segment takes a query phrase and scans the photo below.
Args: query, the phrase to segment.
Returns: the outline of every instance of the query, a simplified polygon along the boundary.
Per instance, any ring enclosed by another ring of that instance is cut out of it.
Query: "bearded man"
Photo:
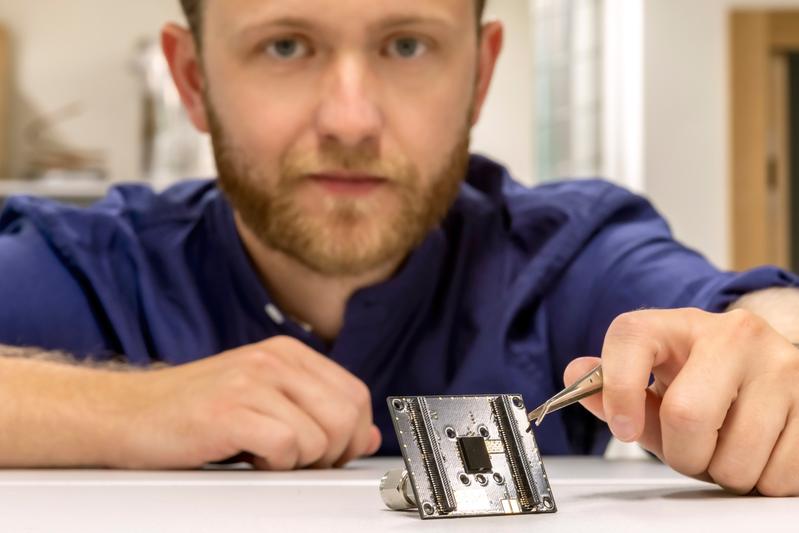
[[[142,185],[116,187],[98,204],[83,210],[27,197],[10,200],[0,218],[0,465],[10,467],[190,468],[244,454],[258,469],[337,467],[365,454],[397,454],[384,404],[386,395],[522,392],[528,404],[538,404],[596,363],[601,354],[605,381],[604,394],[583,401],[587,409],[553,413],[536,433],[543,453],[602,453],[611,435],[641,444],[679,472],[712,480],[734,492],[799,495],[799,353],[799,299],[796,276],[768,267],[741,273],[721,272],[673,239],[666,224],[646,200],[602,181],[561,182],[530,189],[520,186],[500,164],[469,154],[470,130],[478,120],[502,45],[502,25],[482,22],[483,0],[182,0],[190,28],[170,25],[163,30],[163,48],[186,110],[198,130],[212,134],[219,179],[183,182],[158,195]]]

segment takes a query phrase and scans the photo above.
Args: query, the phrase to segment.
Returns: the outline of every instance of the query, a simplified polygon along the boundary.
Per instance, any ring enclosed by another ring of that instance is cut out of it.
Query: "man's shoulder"
[[[88,354],[104,358],[107,353],[124,353],[129,360],[143,362],[157,354],[156,345],[148,344],[156,334],[168,335],[156,324],[170,323],[169,335],[181,322],[175,316],[180,312],[194,313],[195,325],[205,316],[204,306],[195,304],[202,299],[200,279],[215,279],[203,272],[218,273],[226,245],[232,239],[219,236],[234,230],[229,210],[212,181],[192,181],[178,184],[162,192],[156,192],[144,185],[123,185],[114,187],[103,199],[88,207],[82,208],[34,197],[16,197],[9,200],[0,216],[0,297],[3,302],[23,302],[0,306],[0,343],[58,348],[82,356]]]
[[[641,221],[653,222],[665,234],[669,233],[665,222],[646,199],[603,179],[579,179],[549,182],[531,187],[516,181],[504,167],[485,158],[473,157],[467,179],[456,202],[443,225],[450,248],[466,268],[475,269],[475,276],[480,276],[491,264],[507,285],[522,293],[541,290],[550,284],[601,235],[609,242],[616,242],[632,231],[638,231]],[[518,288],[517,280],[523,281],[526,287]],[[608,235],[617,236],[608,241]]]
[[[0,233],[7,233],[22,222],[30,223],[49,239],[92,247],[104,247],[113,239],[118,239],[121,235],[132,237],[155,231],[167,231],[172,227],[189,224],[201,218],[211,206],[219,202],[221,194],[212,180],[192,180],[178,183],[161,192],[156,192],[146,184],[123,184],[112,187],[105,197],[88,207],[80,207],[38,197],[20,196],[9,198],[0,216]]]
[[[528,186],[518,181],[501,165],[483,157],[475,156],[471,160],[469,174],[454,208],[455,212],[466,214],[469,218],[499,217],[503,220],[505,229],[512,234],[518,233],[527,234],[532,231],[563,229],[570,228],[579,233],[592,233],[612,219],[614,215],[626,209],[651,208],[645,199],[620,186],[603,179],[567,179]]]

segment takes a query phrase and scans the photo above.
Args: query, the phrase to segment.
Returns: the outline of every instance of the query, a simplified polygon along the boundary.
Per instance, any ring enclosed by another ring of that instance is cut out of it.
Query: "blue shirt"
[[[158,195],[141,185],[119,186],[90,208],[82,209],[30,197],[11,198],[0,216],[0,343],[68,351],[80,358],[107,359],[121,354],[136,366],[158,361],[181,364],[278,335],[291,335],[325,354],[367,383],[373,392],[375,420],[385,436],[381,453],[399,453],[385,404],[385,396],[413,394],[522,393],[530,409],[561,389],[563,369],[574,356],[599,355],[606,328],[619,313],[642,308],[698,307],[719,312],[746,292],[774,286],[797,286],[797,278],[770,266],[740,274],[722,272],[673,239],[666,223],[646,200],[603,181],[572,181],[527,188],[514,181],[504,168],[486,159],[473,156],[466,181],[445,220],[411,255],[393,279],[355,293],[347,305],[343,330],[332,347],[275,312],[237,234],[230,206],[213,181],[186,181]],[[535,434],[544,453],[601,453],[608,441],[607,428],[581,408],[575,407],[551,415]]]

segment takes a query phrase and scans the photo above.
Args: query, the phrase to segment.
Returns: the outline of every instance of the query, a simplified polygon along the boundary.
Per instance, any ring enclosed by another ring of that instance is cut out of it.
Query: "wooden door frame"
[[[774,169],[773,153],[783,148],[770,146],[775,109],[773,86],[775,75],[773,71],[774,58],[792,52],[799,52],[799,10],[747,10],[733,10],[730,17],[730,94],[731,98],[730,181],[730,220],[732,251],[731,264],[737,271],[768,263],[782,263],[785,253],[775,253],[771,245],[776,237],[770,234],[768,200],[769,179],[788,182],[787,169]]]
[[[9,169],[10,147],[10,123],[11,61],[10,40],[8,32],[0,23],[0,179],[8,177]]]

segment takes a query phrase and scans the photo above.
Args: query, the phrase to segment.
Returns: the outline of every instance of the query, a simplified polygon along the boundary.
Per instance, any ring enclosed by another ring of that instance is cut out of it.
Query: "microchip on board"
[[[384,501],[392,510],[417,509],[422,519],[519,514],[553,513],[557,511],[554,499],[533,433],[528,431],[529,423],[521,395],[448,396],[409,396],[388,398],[388,406],[402,452],[405,469],[388,471],[381,481],[380,490]]]

